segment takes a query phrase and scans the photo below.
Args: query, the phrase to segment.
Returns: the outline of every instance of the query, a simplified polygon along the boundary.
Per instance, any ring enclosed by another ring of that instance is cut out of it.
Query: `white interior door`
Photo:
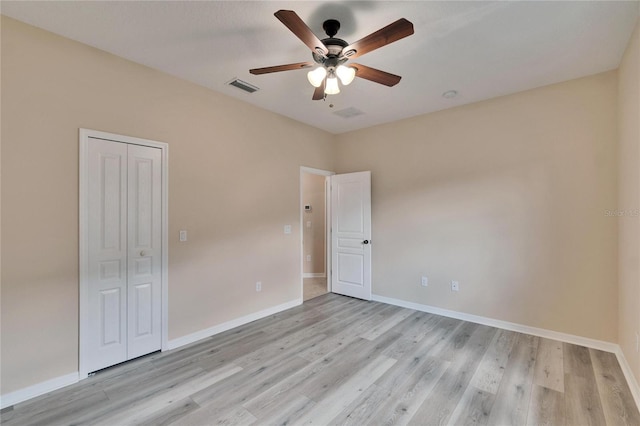
[[[127,354],[127,222],[127,145],[92,138],[88,147],[88,201],[89,207],[88,222],[88,278],[89,282],[88,303],[88,371],[93,371],[127,360]]]
[[[336,293],[367,300],[371,300],[371,179],[371,172],[363,172],[335,175],[331,176],[331,194],[332,260],[331,264],[332,272],[332,291]]]
[[[161,149],[135,145],[127,145],[128,149],[128,271],[127,275],[128,295],[127,301],[128,311],[128,341],[127,360],[161,349],[161,249]]]
[[[161,349],[161,291],[162,257],[161,248],[162,236],[161,213],[161,154],[160,149],[110,141],[90,137],[87,148],[88,158],[88,294],[86,346],[86,372],[95,371],[156,350]]]

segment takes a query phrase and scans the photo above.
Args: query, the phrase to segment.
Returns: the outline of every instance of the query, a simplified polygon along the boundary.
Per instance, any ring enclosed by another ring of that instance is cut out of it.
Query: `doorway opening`
[[[327,293],[331,291],[330,274],[330,257],[328,253],[328,236],[330,231],[329,222],[329,177],[335,173],[327,171],[305,167],[301,167],[300,178],[300,208],[301,246],[302,298],[303,302]]]

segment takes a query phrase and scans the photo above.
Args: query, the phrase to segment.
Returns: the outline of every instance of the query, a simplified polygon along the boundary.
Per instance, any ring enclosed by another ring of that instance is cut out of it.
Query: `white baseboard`
[[[626,379],[637,406],[640,410],[640,386],[637,379],[634,375],[630,366],[620,346],[618,346],[615,353]]]
[[[229,321],[203,330],[168,341],[168,348],[171,350],[187,345],[223,332],[259,319],[275,314],[302,304],[302,297],[280,305],[279,305],[235,319]]]
[[[54,378],[28,387],[0,396],[0,409],[2,409],[53,391],[78,382],[79,380],[78,372],[74,372],[66,375]]]
[[[324,273],[305,273],[303,274],[303,278],[326,278],[326,273],[322,272]]]
[[[619,345],[613,343],[560,332],[528,326],[490,318],[435,307],[377,295],[373,295],[372,300],[393,305],[453,318],[475,323],[537,336],[565,342],[613,353],[617,353]]]

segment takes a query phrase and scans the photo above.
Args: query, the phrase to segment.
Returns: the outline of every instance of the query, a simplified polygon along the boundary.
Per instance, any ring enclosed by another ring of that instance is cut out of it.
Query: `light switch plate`
[[[181,230],[179,233],[179,238],[180,242],[184,242],[187,241],[187,231],[185,230]]]
[[[292,233],[292,229],[291,225],[284,225],[284,234],[290,234]]]

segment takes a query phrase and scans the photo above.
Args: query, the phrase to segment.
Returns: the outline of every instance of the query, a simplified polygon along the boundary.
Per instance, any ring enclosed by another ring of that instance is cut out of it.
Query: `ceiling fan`
[[[406,37],[414,33],[413,24],[406,19],[402,18],[379,30],[351,44],[341,39],[335,37],[340,27],[339,21],[332,19],[327,20],[322,24],[328,38],[320,40],[294,11],[286,10],[279,10],[274,15],[307,46],[311,49],[313,62],[303,62],[260,68],[251,69],[250,73],[256,75],[277,72],[309,68],[317,64],[317,68],[309,72],[307,76],[309,81],[315,88],[312,99],[317,100],[323,99],[328,95],[340,93],[338,78],[343,85],[349,85],[356,76],[368,80],[391,87],[395,85],[400,81],[401,77],[381,70],[354,63],[346,64],[349,60],[360,56]]]

